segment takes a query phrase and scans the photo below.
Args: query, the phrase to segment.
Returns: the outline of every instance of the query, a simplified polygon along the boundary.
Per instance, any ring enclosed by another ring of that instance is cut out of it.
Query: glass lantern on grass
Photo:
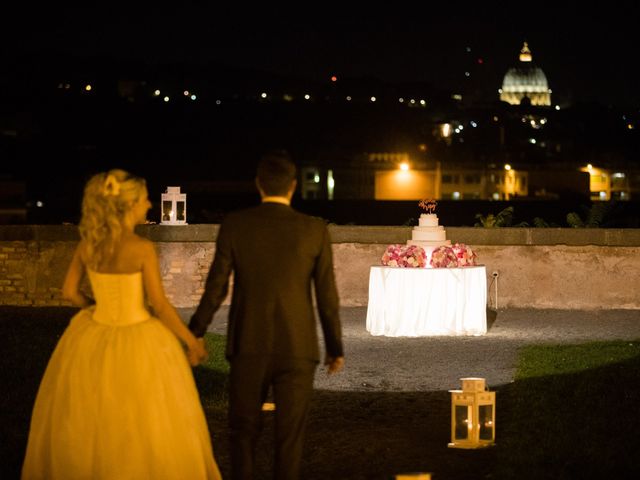
[[[166,188],[166,193],[161,193],[161,224],[168,225],[186,225],[187,212],[186,195],[185,193],[180,193],[180,187],[170,186]]]
[[[484,378],[477,378],[469,377],[460,379],[462,383],[462,390],[450,390],[451,396],[451,442],[447,446],[453,448],[473,449],[486,447],[494,445],[495,439],[495,392],[487,391]]]

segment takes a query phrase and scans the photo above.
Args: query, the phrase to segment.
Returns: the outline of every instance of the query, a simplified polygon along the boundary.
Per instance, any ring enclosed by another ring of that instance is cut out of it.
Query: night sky
[[[294,9],[271,3],[260,11],[246,4],[232,9],[221,10],[218,2],[187,2],[158,3],[132,7],[125,3],[109,2],[108,7],[23,7],[3,17],[0,35],[2,54],[8,61],[43,54],[66,54],[82,57],[102,56],[155,63],[181,61],[205,63],[212,62],[233,67],[252,68],[317,80],[325,79],[334,74],[340,77],[372,77],[395,82],[423,81],[451,91],[465,88],[465,82],[482,81],[496,94],[507,68],[516,63],[523,40],[527,41],[532,51],[534,62],[544,70],[554,94],[572,101],[593,101],[625,107],[640,105],[640,99],[634,74],[638,55],[635,35],[640,8],[636,2],[609,2],[611,10],[585,6],[580,2],[566,2],[554,6],[552,2],[478,2],[477,6],[433,7],[432,2],[410,3],[380,8],[355,7],[326,3],[307,3]],[[474,74],[465,78],[465,70]]]

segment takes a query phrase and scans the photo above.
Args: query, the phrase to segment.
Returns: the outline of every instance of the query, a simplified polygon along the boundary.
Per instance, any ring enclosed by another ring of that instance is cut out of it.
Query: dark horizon
[[[534,13],[519,5],[470,6],[454,12],[444,7],[432,7],[427,11],[414,10],[409,6],[373,13],[326,6],[323,12],[297,15],[283,9],[252,13],[221,10],[211,4],[185,1],[180,8],[169,10],[158,7],[130,6],[123,10],[94,7],[45,9],[18,14],[0,33],[5,67],[8,61],[19,61],[30,56],[60,55],[78,59],[111,58],[117,61],[154,65],[171,64],[201,65],[210,63],[234,69],[252,70],[322,82],[335,75],[339,78],[370,78],[392,83],[426,82],[439,89],[456,92],[479,86],[496,96],[506,70],[518,62],[518,55],[524,41],[528,42],[535,62],[546,74],[551,88],[556,95],[576,101],[595,101],[624,108],[640,106],[640,94],[634,84],[635,56],[635,22],[640,9],[637,4],[614,10],[585,6],[575,2],[559,5],[540,4]]]

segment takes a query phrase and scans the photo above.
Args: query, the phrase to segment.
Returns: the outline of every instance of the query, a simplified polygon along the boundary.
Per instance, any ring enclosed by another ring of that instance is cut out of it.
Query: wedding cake
[[[446,239],[446,232],[443,226],[439,226],[439,220],[436,214],[434,213],[437,202],[433,200],[424,199],[418,205],[428,213],[422,213],[419,218],[419,224],[412,229],[411,235],[411,239],[407,241],[407,245],[414,245],[422,247],[425,251],[427,268],[429,268],[433,251],[439,246],[451,246],[451,241]]]
[[[447,246],[451,245],[451,241],[446,239],[446,232],[443,226],[439,226],[439,221],[437,215],[433,213],[424,213],[420,215],[419,221],[419,225],[413,228],[412,232],[412,238],[406,242],[409,245],[417,245],[429,250],[432,250],[439,246],[447,245]]]

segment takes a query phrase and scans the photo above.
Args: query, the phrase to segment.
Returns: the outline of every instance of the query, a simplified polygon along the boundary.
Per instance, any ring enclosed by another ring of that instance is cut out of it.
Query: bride
[[[189,363],[196,365],[206,357],[204,346],[186,327],[165,296],[154,244],[134,233],[135,225],[144,222],[150,206],[145,181],[122,170],[112,170],[92,177],[85,186],[79,230],[81,238],[70,265],[63,286],[63,296],[81,309],[73,318],[56,346],[41,382],[33,410],[21,479],[221,479],[213,454],[209,432]],[[83,293],[80,285],[86,273],[96,302]],[[153,309],[153,316],[145,306],[145,295]]]

